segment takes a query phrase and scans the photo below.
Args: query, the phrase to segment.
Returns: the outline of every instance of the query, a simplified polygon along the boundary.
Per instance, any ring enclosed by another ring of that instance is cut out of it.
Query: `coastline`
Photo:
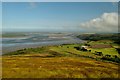
[[[44,42],[42,43],[41,41],[41,44],[36,43],[23,45],[19,46],[18,44],[18,46],[8,47],[3,47],[2,45],[2,54],[6,54],[7,53],[12,52],[23,49],[28,48],[33,48],[42,47],[53,46],[57,46],[66,44],[70,45],[68,44],[79,44],[87,42],[84,40],[79,40],[79,42],[68,42],[66,41],[62,43],[57,43],[60,41],[56,42],[52,41],[54,42],[47,42],[49,43]]]

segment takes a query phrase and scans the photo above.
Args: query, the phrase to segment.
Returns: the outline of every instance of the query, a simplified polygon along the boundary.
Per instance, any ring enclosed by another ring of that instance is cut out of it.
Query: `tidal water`
[[[43,46],[54,45],[69,44],[78,43],[82,43],[83,41],[75,37],[77,35],[71,34],[57,34],[53,33],[49,34],[45,33],[47,34],[40,34],[36,33],[38,34],[28,34],[27,36],[23,37],[5,38],[5,37],[1,39],[0,40],[2,40],[2,54],[13,51],[25,48],[31,48]]]

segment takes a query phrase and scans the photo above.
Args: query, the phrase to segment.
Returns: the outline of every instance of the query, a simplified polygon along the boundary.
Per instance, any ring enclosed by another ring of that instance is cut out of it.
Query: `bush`
[[[120,48],[116,48],[116,49],[120,55]]]
[[[104,53],[100,52],[95,51],[95,55],[102,56],[104,55],[102,54]]]
[[[111,61],[115,62],[120,63],[120,58],[116,57],[118,58],[113,58],[106,56],[108,57],[104,56],[100,59],[104,60]]]
[[[117,55],[112,56],[115,58],[118,58]]]
[[[111,57],[111,55],[107,55],[109,54],[105,55],[105,57]]]
[[[90,44],[85,44],[85,46],[90,46]]]
[[[80,50],[80,47],[74,47],[75,49]]]
[[[91,50],[87,50],[90,52],[91,52]]]
[[[87,49],[83,48],[79,50],[83,51],[87,51]]]

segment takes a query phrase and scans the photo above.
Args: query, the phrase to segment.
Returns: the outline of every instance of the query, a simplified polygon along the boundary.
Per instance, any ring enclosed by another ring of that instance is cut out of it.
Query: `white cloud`
[[[97,18],[91,20],[87,22],[81,23],[80,26],[82,29],[87,31],[94,32],[118,32],[118,13],[113,13],[115,12],[111,13],[105,13],[101,16]]]

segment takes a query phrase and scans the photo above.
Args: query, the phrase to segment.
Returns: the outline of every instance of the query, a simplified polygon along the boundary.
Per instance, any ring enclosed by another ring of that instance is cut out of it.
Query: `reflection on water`
[[[74,35],[62,34],[30,34],[26,37],[14,38],[2,38],[2,47],[3,53],[16,50],[19,49],[31,47],[45,46],[50,45],[66,44],[76,43],[80,43],[83,41],[79,39],[77,39]]]

